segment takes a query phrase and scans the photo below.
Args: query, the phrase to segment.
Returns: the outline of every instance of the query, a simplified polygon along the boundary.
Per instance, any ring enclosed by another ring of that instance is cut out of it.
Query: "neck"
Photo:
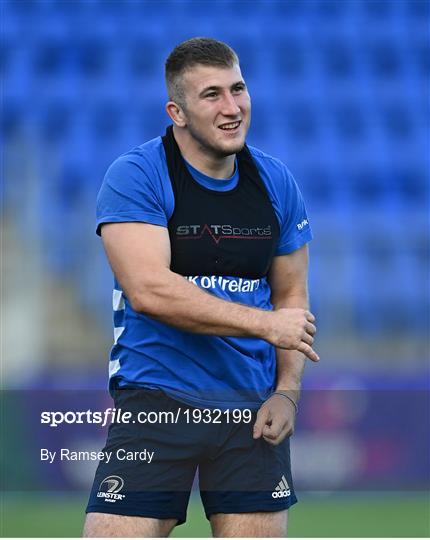
[[[189,134],[187,130],[173,126],[173,133],[181,153],[185,160],[189,163],[196,169],[206,175],[216,179],[224,179],[229,178],[234,174],[235,160],[235,154],[220,157],[210,153],[207,149],[198,144]]]

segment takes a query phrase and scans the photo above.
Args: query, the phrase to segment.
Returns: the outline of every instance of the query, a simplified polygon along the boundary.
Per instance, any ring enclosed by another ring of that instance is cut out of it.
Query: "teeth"
[[[236,123],[225,124],[219,127],[222,129],[234,129],[239,126],[239,123],[241,122],[234,122]]]

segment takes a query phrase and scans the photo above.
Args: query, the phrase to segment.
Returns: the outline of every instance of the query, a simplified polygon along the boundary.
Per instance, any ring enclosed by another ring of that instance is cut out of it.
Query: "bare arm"
[[[235,336],[252,336],[261,338],[279,347],[296,348],[314,360],[319,359],[310,346],[314,329],[312,322],[315,318],[305,309],[284,309],[274,312],[257,309],[220,299],[202,290],[179,275],[170,270],[170,242],[167,228],[141,223],[113,223],[103,225],[102,230],[103,243],[112,269],[133,308],[165,323],[190,332],[214,335]]]
[[[277,257],[273,261],[269,277],[272,291],[272,303],[275,309],[294,308],[308,309],[307,273],[308,269],[308,249],[306,245],[298,250],[288,255]],[[254,438],[263,437],[267,442],[273,445],[277,445],[294,431],[296,409],[290,399],[274,393],[260,408],[254,428]],[[277,366],[277,378],[275,391],[290,397],[297,405],[300,395],[301,381],[305,364],[305,356],[297,350],[289,350],[277,348],[276,352]]]
[[[307,280],[308,270],[308,246],[306,245],[293,253],[275,258],[272,265],[269,277],[272,291],[272,303],[275,309],[286,308],[299,308],[309,310],[309,304]],[[277,348],[277,374],[276,391],[288,392],[297,403],[300,396],[301,381],[305,365],[305,356],[296,350],[287,350]]]

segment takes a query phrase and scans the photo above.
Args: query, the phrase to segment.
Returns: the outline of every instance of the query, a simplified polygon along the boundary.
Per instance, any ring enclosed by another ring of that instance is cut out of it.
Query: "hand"
[[[291,401],[280,395],[275,394],[262,404],[257,414],[257,418],[253,430],[253,438],[257,439],[262,436],[265,441],[272,445],[278,445],[288,436],[292,435],[294,431],[295,419],[296,412],[293,404]]]
[[[315,317],[309,311],[298,308],[283,308],[269,312],[270,320],[265,339],[277,347],[290,350],[296,350],[303,353],[311,360],[316,362],[319,361],[319,357],[311,347],[314,341],[313,337],[316,331],[316,327],[311,323],[315,322]]]

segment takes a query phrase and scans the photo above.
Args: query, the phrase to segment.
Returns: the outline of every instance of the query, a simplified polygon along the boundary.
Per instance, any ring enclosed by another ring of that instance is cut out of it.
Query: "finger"
[[[269,444],[273,446],[280,444],[285,437],[281,435],[284,433],[282,432],[278,437],[274,438],[272,438],[268,436],[263,435],[263,439]]]
[[[315,322],[315,317],[311,312],[307,311],[305,311],[305,316],[307,320],[311,323]]]
[[[313,336],[316,332],[316,326],[309,322],[307,322],[305,326],[305,329],[307,333]]]
[[[262,436],[263,430],[268,421],[268,415],[269,417],[268,411],[260,409],[257,414],[256,422],[255,423],[253,427],[253,438],[256,439],[260,438]]]
[[[266,424],[263,428],[263,437],[267,437],[270,439],[276,439],[280,435],[284,428],[286,423],[285,418],[279,417],[274,417],[271,422],[270,425]]]
[[[293,428],[292,424],[288,423],[286,425],[279,435],[275,439],[267,437],[263,435],[264,440],[270,444],[274,446],[279,445],[286,437],[291,435],[293,432]]]
[[[263,434],[263,440],[269,444],[274,446],[275,445],[276,445],[275,439],[272,438]]]
[[[263,440],[272,446],[275,446],[279,444],[280,444],[285,437],[284,434],[284,430],[278,437],[274,438],[272,438],[268,436],[263,435]]]
[[[302,341],[298,347],[297,350],[301,352],[311,360],[315,362],[319,362],[320,358],[310,345],[307,344]]]
[[[287,424],[275,440],[272,441],[272,444],[276,445],[281,444],[282,441],[293,434],[294,428],[292,424]]]
[[[314,338],[310,335],[306,333],[304,333],[301,339],[301,340],[309,345],[312,345],[314,341]]]

